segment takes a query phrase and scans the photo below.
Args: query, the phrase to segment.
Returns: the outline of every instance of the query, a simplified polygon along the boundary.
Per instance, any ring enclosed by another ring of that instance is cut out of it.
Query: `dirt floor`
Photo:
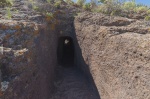
[[[51,98],[54,99],[100,99],[98,93],[94,91],[92,86],[89,81],[88,81],[86,77],[82,72],[83,71],[81,71],[74,67],[66,67],[68,68],[63,68],[62,75],[62,79],[58,82],[56,83],[57,89],[57,90],[53,97]]]

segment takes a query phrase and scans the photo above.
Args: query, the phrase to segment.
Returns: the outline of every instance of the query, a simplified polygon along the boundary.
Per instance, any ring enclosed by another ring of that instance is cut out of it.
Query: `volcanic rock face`
[[[59,38],[65,36],[72,38],[73,32],[72,33],[73,28],[73,24],[74,16],[73,18],[74,11],[69,11],[64,6],[63,10],[52,9],[47,3],[45,7],[40,9],[46,9],[46,11],[53,12],[52,15],[42,15],[32,9],[29,8],[26,3],[29,3],[28,0],[14,0],[14,5],[9,9],[12,11],[12,15],[10,19],[6,19],[7,15],[5,8],[0,8],[0,15],[2,14],[2,17],[0,17],[0,75],[0,99],[48,99],[52,98],[53,93],[56,92],[54,98],[61,99],[68,99],[64,97],[72,97],[77,98],[77,96],[81,98],[86,97],[90,99],[99,99],[99,95],[93,91],[93,87],[87,82],[86,84],[87,79],[82,72],[78,72],[79,70],[70,69],[66,72],[62,72],[66,75],[64,79],[56,78],[59,74],[57,58],[57,46]],[[64,83],[60,84],[58,88],[54,88],[58,86],[56,80],[64,80]],[[70,79],[72,83],[69,88],[66,86],[70,84]],[[78,79],[78,73],[83,74]],[[75,88],[76,91],[77,95],[73,93]],[[71,55],[73,61],[75,55]],[[68,91],[73,94],[64,94],[68,92]],[[60,92],[65,89],[67,91]],[[56,96],[61,94],[64,96]],[[81,91],[80,85],[83,89]],[[67,77],[70,77],[69,81]],[[90,93],[92,89],[93,93]],[[68,74],[74,75],[72,76]],[[76,86],[72,85],[76,84]],[[63,88],[60,87],[63,86]],[[68,52],[68,48],[67,49]]]
[[[75,26],[76,34],[79,45],[81,49],[84,60],[89,68],[92,75],[95,83],[98,89],[100,95],[102,99],[150,99],[150,44],[150,30],[149,28],[150,24],[147,22],[141,20],[141,21],[133,19],[127,19],[127,18],[107,16],[100,14],[94,13],[96,14],[90,13],[81,13],[75,20]]]
[[[67,5],[63,5],[61,10],[50,6],[48,4],[44,5],[39,9],[45,9],[50,12],[53,12],[52,16],[50,15],[42,15],[31,9],[33,5],[26,0],[14,0],[14,4],[10,10],[13,12],[11,19],[7,19],[8,15],[5,8],[0,8],[0,99],[48,99],[52,98],[57,99],[84,99],[82,98],[91,99],[99,99],[98,91],[102,99],[150,99],[150,39],[150,23],[140,20],[118,17],[106,16],[106,15],[94,13],[82,13],[74,19],[74,15],[77,10]],[[63,41],[58,42],[61,37],[66,39],[66,36],[74,45],[71,47],[59,48],[58,45],[63,46]],[[59,66],[57,61],[60,57],[60,63],[67,64],[69,59],[73,68],[63,68],[69,66]],[[67,51],[65,53],[57,55],[59,51],[62,53],[62,49]],[[61,60],[61,56],[65,56],[65,60]],[[67,53],[72,48],[71,55]],[[96,84],[97,90],[95,87],[94,82]],[[63,77],[56,77],[61,75]],[[64,54],[68,54],[69,57]],[[70,7],[69,9],[65,7]],[[82,52],[81,56],[80,50]],[[93,84],[92,78],[94,80]]]
[[[53,89],[53,85],[52,81],[54,80],[54,72],[56,64],[56,55],[57,38],[56,40],[57,32],[55,35],[51,29],[44,29],[45,25],[40,25],[36,23],[32,22],[22,22],[11,20],[12,21],[2,20],[0,24],[0,36],[2,41],[0,57],[0,64],[1,70],[0,68],[1,76],[1,86],[0,95],[1,99],[40,99],[44,98],[46,99],[52,96],[48,93],[52,93]],[[42,36],[40,38],[39,36],[42,32]],[[51,49],[53,50],[48,50]]]
[[[7,12],[5,8],[0,8],[0,9],[4,9],[0,11],[3,17],[0,18],[0,85],[0,98],[3,99],[46,99],[50,98],[53,91],[54,91],[54,87],[53,83],[55,75],[54,74],[55,69],[57,62],[56,56],[57,44],[57,33],[54,29],[55,25],[54,21],[51,25],[51,20],[46,20],[48,19],[44,16],[38,14],[38,13],[27,7],[26,2],[28,1],[24,0],[14,0],[14,4],[10,9],[12,13],[12,18],[10,19],[6,19],[7,13],[4,12]],[[41,22],[44,20],[44,24]],[[53,28],[50,27],[52,24]],[[24,15],[26,16],[28,17],[24,17]],[[29,9],[24,9],[27,8]]]

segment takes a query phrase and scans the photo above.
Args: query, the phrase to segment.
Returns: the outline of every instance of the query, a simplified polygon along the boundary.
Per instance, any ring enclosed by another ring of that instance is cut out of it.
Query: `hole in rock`
[[[74,46],[73,39],[70,37],[66,36],[64,37],[60,37],[58,42],[57,55],[58,63],[64,67],[70,67],[74,66]]]

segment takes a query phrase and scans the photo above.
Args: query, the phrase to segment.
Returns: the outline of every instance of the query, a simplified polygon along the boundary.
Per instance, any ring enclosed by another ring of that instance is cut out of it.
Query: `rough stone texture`
[[[54,91],[54,84],[55,77],[54,73],[57,62],[56,54],[57,48],[57,35],[58,35],[56,30],[55,27],[57,23],[56,22],[52,22],[53,18],[45,16],[41,16],[40,20],[44,19],[46,23],[42,23],[30,20],[31,21],[25,21],[25,19],[19,21],[11,19],[12,20],[1,19],[0,26],[0,40],[1,38],[0,45],[0,50],[4,53],[0,53],[0,79],[1,83],[0,98],[3,99],[49,99]]]
[[[57,36],[57,34],[52,33],[51,29],[43,31],[44,25],[39,25],[35,23],[29,22],[9,21],[5,20],[0,23],[0,26],[1,32],[0,36],[2,40],[3,48],[3,55],[2,52],[0,56],[1,60],[1,70],[2,74],[1,77],[1,81],[4,82],[6,81],[9,82],[8,89],[5,90],[7,91],[1,90],[1,95],[2,99],[41,99],[41,97],[46,99],[51,96],[48,94],[51,93],[53,88],[52,82],[54,79],[53,77],[56,64],[56,52],[57,40],[55,36]],[[50,48],[54,48],[54,49],[50,51],[46,51]],[[50,53],[53,58],[52,59],[48,57]],[[39,38],[39,35],[43,34],[42,38]],[[49,46],[43,44],[47,44],[48,42]],[[47,38],[51,36],[51,39]],[[40,43],[38,43],[38,42],[40,39]],[[44,60],[46,61],[41,61]],[[50,86],[51,88],[48,87]]]
[[[102,14],[92,13],[85,13],[87,12],[79,14],[80,15],[75,18],[75,27],[77,39],[82,52],[82,56],[83,56],[85,62],[90,70],[91,73],[93,77],[95,83],[98,89],[100,95],[102,99],[150,99],[150,46],[150,27],[149,29],[150,23],[148,22],[144,22],[142,19],[141,21],[119,17],[114,17],[106,16]]]
[[[27,0],[14,0],[14,5],[10,8],[11,16],[9,16],[9,10],[5,8],[0,8],[0,46],[2,43],[4,47],[0,47],[0,50],[4,50],[4,52],[0,54],[0,80],[1,84],[0,97],[2,99],[50,99],[54,92],[56,92],[53,97],[60,99],[57,95],[62,95],[61,98],[76,98],[76,96],[94,99],[99,99],[99,97],[92,81],[92,76],[102,99],[150,99],[150,71],[149,64],[150,56],[149,58],[150,32],[150,22],[139,21],[135,19],[131,19],[119,17],[106,16],[102,14],[83,13],[75,19],[75,32],[73,24],[75,12],[78,11],[75,7],[67,5],[61,5],[61,10],[44,3],[38,5],[39,10],[45,10],[52,13],[52,16],[40,13],[33,9],[34,6]],[[57,41],[60,36],[68,36],[72,37],[75,44],[75,59],[77,67],[81,68],[85,73],[79,72],[83,75],[79,75],[78,71],[74,73],[69,70],[67,72],[63,72],[64,76],[63,82],[58,86],[55,81],[59,72],[57,65]],[[76,89],[77,83],[81,81],[80,86],[83,84],[82,88],[77,88],[76,95],[71,90],[69,95],[67,94],[68,90],[61,93],[62,90],[65,90],[66,86],[72,90]],[[81,47],[82,54],[79,52]],[[68,80],[72,80],[70,84]],[[90,96],[88,93],[92,91]],[[76,80],[71,78],[76,77]],[[77,34],[77,40],[75,39]],[[76,86],[73,86],[75,82]],[[76,32],[76,35],[73,33]]]
[[[8,15],[7,9],[3,8],[0,8],[0,15],[3,15],[0,18],[0,50],[4,50],[3,53],[0,53],[0,80],[1,86],[0,95],[0,99],[50,99],[54,92],[56,92],[57,87],[54,82],[60,78],[55,77],[59,74],[57,63],[57,42],[59,37],[64,36],[72,36],[73,24],[73,19],[74,21],[73,15],[76,10],[72,10],[73,8],[68,9],[64,6],[60,9],[53,8],[48,4],[40,4],[39,10],[41,9],[46,11],[52,13],[52,16],[41,13],[37,12],[32,9],[31,2],[28,2],[28,0],[14,0],[14,5],[10,8],[12,15],[9,20]],[[91,91],[92,89],[82,93],[81,95],[79,91],[82,88],[78,88],[77,93],[83,97],[84,94]],[[77,79],[74,79],[72,83],[76,83]],[[84,90],[88,85],[83,87],[83,91]],[[84,79],[82,83],[87,82]],[[72,98],[71,94],[68,95]],[[76,76],[77,73],[73,75]],[[81,79],[83,78],[79,78],[79,80]],[[91,98],[95,96],[91,96]],[[66,85],[68,84],[63,84]],[[59,89],[62,90],[64,89]]]

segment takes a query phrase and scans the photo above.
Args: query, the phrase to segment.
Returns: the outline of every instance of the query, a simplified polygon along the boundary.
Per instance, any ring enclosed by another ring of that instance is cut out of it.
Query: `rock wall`
[[[54,82],[56,78],[57,72],[56,74],[57,60],[57,48],[58,34],[55,30],[51,30],[48,25],[46,28],[41,30],[41,33],[39,37],[35,42],[36,42],[37,49],[36,50],[37,53],[36,54],[37,58],[36,58],[38,74],[39,78],[38,81],[34,82],[36,85],[34,90],[36,90],[35,94],[37,94],[37,96],[34,96],[28,99],[49,99],[54,91],[55,90],[54,83]]]
[[[49,99],[54,91],[54,83],[56,75],[55,69],[57,65],[57,46],[58,34],[55,28],[56,24],[56,23],[51,20],[45,21],[45,23],[41,24],[33,22],[22,22],[10,20],[2,20],[0,24],[0,30],[1,44],[4,46],[1,46],[0,60],[1,82],[1,86],[0,95],[1,99]],[[48,19],[43,16],[43,18],[47,20]]]
[[[124,18],[120,17],[107,16],[102,14],[93,13],[89,13],[85,12],[80,14],[75,19],[75,29],[77,38],[82,55],[86,65],[82,61],[83,66],[89,66],[85,68],[89,68],[99,92],[101,99],[149,99],[150,97],[150,61],[150,39],[149,41],[150,36],[149,23],[142,20],[141,21],[137,20]],[[81,67],[84,68],[86,67]]]
[[[60,9],[56,8],[51,4],[40,2],[42,3],[36,2],[30,2],[27,0],[14,0],[12,7],[10,7],[10,13],[13,14],[9,16],[7,12],[8,12],[6,8],[0,7],[0,65],[0,98],[3,99],[50,99],[53,94],[56,90],[55,86],[57,86],[57,80],[61,78],[59,72],[63,72],[59,68],[57,61],[57,56],[58,38],[66,36],[70,37],[74,40],[75,37],[74,32],[74,28],[73,24],[74,16],[79,9],[75,7],[67,5],[66,3],[62,4]],[[35,4],[37,9],[33,8]],[[76,43],[77,45],[77,40]]]
[[[6,19],[2,19],[0,23],[0,80],[1,84],[0,97],[2,99],[50,99],[50,98],[55,91],[56,82],[55,81],[59,79],[59,70],[57,59],[57,49],[58,41],[59,37],[68,36],[72,37],[73,22],[74,18],[65,11],[57,10],[59,11],[54,11],[52,15],[42,15],[34,16],[35,20],[29,20],[23,19],[19,21],[12,19],[10,20]]]

